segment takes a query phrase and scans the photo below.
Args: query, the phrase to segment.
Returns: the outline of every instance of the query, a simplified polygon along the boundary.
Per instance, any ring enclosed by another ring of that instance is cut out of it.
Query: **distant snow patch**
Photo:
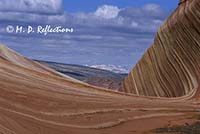
[[[111,71],[116,73],[120,73],[125,74],[129,73],[129,70],[124,67],[120,66],[110,65],[106,65],[102,64],[100,65],[93,65],[89,66],[89,67],[101,69]]]

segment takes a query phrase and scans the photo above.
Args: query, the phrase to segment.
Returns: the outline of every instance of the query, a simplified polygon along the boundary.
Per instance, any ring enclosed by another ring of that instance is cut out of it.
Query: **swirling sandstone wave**
[[[69,77],[60,74],[55,71],[43,66],[24,57],[9,49],[4,46],[0,46],[0,133],[3,134],[103,134],[127,134],[154,133],[154,129],[168,126],[179,125],[186,123],[192,123],[199,120],[199,114],[200,104],[197,98],[200,90],[194,89],[198,87],[199,77],[199,36],[199,16],[195,17],[199,12],[199,0],[190,0],[180,6],[161,29],[157,36],[155,43],[148,51],[152,58],[147,55],[142,59],[134,70],[138,70],[140,77],[133,73],[129,74],[129,78],[125,79],[125,85],[134,87],[133,79],[130,79],[130,75],[134,74],[137,82],[141,81],[141,85],[147,88],[137,88],[146,93],[148,87],[148,93],[143,95],[149,95],[162,96],[183,96],[171,98],[157,97],[140,96],[112,91],[102,88],[95,87],[78,81]],[[184,14],[192,13],[184,24]],[[124,91],[134,93],[136,91],[131,89]],[[156,89],[160,94],[156,95],[152,89]],[[185,13],[181,16],[181,9],[185,9]],[[156,42],[165,42],[165,45]],[[175,45],[167,42],[176,42]],[[185,44],[186,41],[189,46],[179,44]],[[149,51],[154,49],[158,51]],[[140,90],[137,90],[141,96]],[[189,25],[192,29],[188,29]],[[182,33],[177,32],[182,30]],[[157,69],[159,71],[152,71]],[[169,29],[164,27],[170,27]],[[165,32],[167,30],[171,31]]]
[[[123,92],[147,96],[170,97],[177,97],[182,96],[187,94],[191,91],[199,87],[200,79],[200,0],[181,0],[179,6],[173,13],[164,23],[160,28],[156,35],[154,43],[146,52],[142,58],[139,62],[133,69],[128,76],[124,81],[123,86]]]
[[[189,100],[194,97],[195,92],[183,97],[172,99],[160,98],[140,97],[112,91],[82,83],[72,79],[59,75],[50,69],[46,68],[43,70],[40,64],[36,64],[32,61],[12,51],[4,46],[0,46],[0,97],[0,133],[5,134],[69,134],[86,134],[90,133],[101,134],[103,133],[108,134],[124,133],[129,134],[146,132],[150,133],[154,129],[167,125],[169,120],[174,122],[170,125],[173,125],[177,122],[185,123],[186,122],[194,122],[197,120],[193,116],[197,115],[199,107],[198,102]],[[137,127],[142,125],[144,127]]]

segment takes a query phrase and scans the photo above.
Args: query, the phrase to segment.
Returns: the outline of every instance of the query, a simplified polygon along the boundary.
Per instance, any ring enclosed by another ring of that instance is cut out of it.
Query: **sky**
[[[169,2],[169,0],[84,0],[84,2],[81,1],[83,0],[64,0],[64,7],[65,11],[70,12],[82,12],[82,11],[86,12],[90,12],[94,11],[101,5],[113,5],[117,6],[121,8],[130,7],[141,7],[146,4],[152,3],[160,5],[166,12],[170,12],[174,10],[173,9],[177,7],[178,0],[174,0]]]
[[[0,0],[0,43],[4,44],[25,56],[32,59],[51,61],[59,62],[63,63],[83,65],[101,68],[122,73],[127,73],[137,62],[148,48],[153,44],[153,40],[156,32],[165,19],[166,19],[177,6],[178,0],[168,1],[170,0],[90,0],[84,0],[84,2],[80,0]],[[53,28],[58,27],[69,29],[73,29],[73,32],[48,33],[48,34],[34,32],[28,33],[27,32],[29,26],[37,32],[39,26],[45,28],[47,25]],[[23,28],[23,32],[16,33],[16,29],[22,26]],[[27,30],[25,33],[24,28]]]

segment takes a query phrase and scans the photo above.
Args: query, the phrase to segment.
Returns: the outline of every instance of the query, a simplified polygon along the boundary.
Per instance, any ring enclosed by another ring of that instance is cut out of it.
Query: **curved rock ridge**
[[[44,73],[58,76],[68,78],[68,79],[82,83],[82,82],[66,75],[60,73],[54,70],[39,63],[31,60],[23,56],[9,48],[5,46],[0,44],[0,60],[1,60],[8,63],[17,65],[18,66],[28,69],[41,72],[42,73]]]
[[[182,5],[170,18],[162,27],[155,40],[155,45],[147,51],[144,57],[133,70],[134,75],[137,79],[130,79],[131,73],[125,81],[125,86],[130,87],[134,85],[133,80],[137,83],[138,94],[145,93],[148,95],[155,95],[154,97],[146,96],[140,96],[110,90],[89,85],[63,76],[54,71],[18,54],[5,46],[0,46],[0,133],[3,134],[103,134],[135,134],[146,133],[151,134],[156,133],[157,128],[168,127],[187,124],[187,128],[192,124],[199,121],[199,116],[200,102],[199,98],[200,86],[197,90],[199,79],[199,37],[199,16],[195,16],[199,13],[199,0],[191,0]],[[157,97],[152,89],[156,89],[158,96],[173,96],[182,94],[185,96],[171,98],[161,97]],[[181,10],[186,9],[187,14],[191,13],[188,20],[184,19]],[[125,92],[136,92],[131,87]],[[192,131],[197,132],[200,130],[195,131],[192,126]],[[143,89],[138,86],[146,86]]]
[[[172,98],[145,97],[122,93],[96,87],[57,75],[57,73],[46,72],[41,69],[39,64],[35,64],[30,60],[1,45],[0,50],[0,134],[64,134],[68,133],[73,134],[103,134],[112,134],[153,133],[152,130],[169,125],[175,125],[179,123],[183,124],[188,122],[193,123],[197,121],[200,106],[198,100],[194,99],[196,91],[193,92],[182,97]],[[45,70],[50,70],[47,66]],[[32,64],[30,68],[28,67]]]
[[[3,45],[0,45],[0,59],[6,62],[12,63],[16,65],[20,65],[19,66],[33,70],[36,70],[44,73],[51,74],[55,71],[43,65],[36,62],[30,60],[23,56],[19,54],[7,47]]]
[[[123,87],[122,91],[128,93],[147,96],[170,97],[177,97],[182,96],[187,94],[191,91],[198,88],[200,83],[200,0],[181,0],[179,6],[173,13],[164,23],[160,28],[155,38],[154,43],[146,52],[140,61],[136,65],[125,79],[123,83]]]

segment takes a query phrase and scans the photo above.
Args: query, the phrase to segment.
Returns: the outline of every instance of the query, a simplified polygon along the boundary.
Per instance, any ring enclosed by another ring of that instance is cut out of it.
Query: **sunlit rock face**
[[[200,0],[180,0],[179,6],[173,13],[164,23],[160,28],[155,37],[154,43],[146,52],[142,58],[129,74],[127,78],[123,81],[123,87],[122,91],[125,92],[140,95],[148,96],[171,97],[177,97],[182,96],[187,94],[191,91],[196,89],[199,87],[200,77]]]
[[[39,63],[31,60],[4,46],[0,46],[0,134],[67,134],[128,134],[133,133],[137,134],[146,133],[150,133],[169,132],[168,129],[172,130],[171,126],[183,125],[180,129],[176,127],[174,133],[184,133],[183,128],[187,127],[190,132],[198,132],[199,127],[192,124],[199,121],[200,97],[199,77],[200,75],[200,40],[199,36],[200,32],[199,28],[200,20],[200,0],[191,0],[182,4],[164,24],[160,29],[156,36],[154,45],[146,52],[144,56],[124,81],[122,91],[146,96],[138,96],[101,88],[84,83],[65,75],[59,73],[54,70]],[[113,82],[106,79],[97,79],[98,83],[106,82],[109,86]],[[151,97],[147,96],[162,96],[171,97],[175,96],[175,98]]]

